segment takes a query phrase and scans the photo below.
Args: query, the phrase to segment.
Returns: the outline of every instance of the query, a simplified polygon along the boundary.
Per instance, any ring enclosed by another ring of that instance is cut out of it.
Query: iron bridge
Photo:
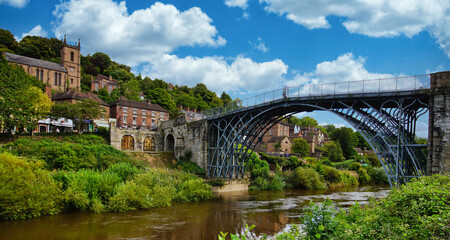
[[[416,122],[418,118],[428,112],[430,75],[417,76],[345,82],[327,83],[316,85],[306,85],[294,87],[287,87],[258,95],[247,99],[234,101],[232,104],[204,112],[209,124],[208,155],[208,162],[207,177],[212,178],[225,178],[234,179],[243,177],[246,169],[246,163],[261,137],[275,124],[288,117],[298,113],[319,110],[327,111],[337,115],[345,120],[365,138],[375,152],[385,171],[391,187],[408,182],[410,178],[415,178],[426,174],[426,157],[422,149],[427,146],[415,143]]]

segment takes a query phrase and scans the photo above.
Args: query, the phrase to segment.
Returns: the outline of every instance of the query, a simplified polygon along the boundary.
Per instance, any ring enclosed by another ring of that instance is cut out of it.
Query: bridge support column
[[[429,123],[428,154],[427,171],[428,175],[446,173],[450,173],[450,71],[440,72],[431,74],[430,85],[430,102]]]

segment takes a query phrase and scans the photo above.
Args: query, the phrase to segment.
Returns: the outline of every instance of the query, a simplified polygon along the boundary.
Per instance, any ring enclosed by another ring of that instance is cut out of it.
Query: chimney
[[[50,100],[52,96],[51,95],[51,86],[47,85],[45,85],[45,90],[44,88],[45,93],[49,98]]]

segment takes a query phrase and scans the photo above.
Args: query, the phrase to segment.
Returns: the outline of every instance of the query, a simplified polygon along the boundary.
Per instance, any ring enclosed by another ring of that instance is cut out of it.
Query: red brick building
[[[91,91],[98,91],[103,88],[104,88],[110,93],[118,86],[118,82],[111,77],[111,74],[109,77],[103,76],[105,75],[98,74],[95,79],[91,78]]]
[[[156,104],[152,104],[148,103],[129,100],[122,96],[119,100],[115,102],[110,105],[111,113],[111,118],[116,118],[116,127],[121,128],[144,129],[148,129],[152,130],[157,128],[161,121],[165,121],[169,120],[169,112],[160,106]]]

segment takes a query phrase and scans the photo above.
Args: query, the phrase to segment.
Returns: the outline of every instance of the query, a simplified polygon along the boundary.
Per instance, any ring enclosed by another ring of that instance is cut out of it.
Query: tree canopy
[[[335,129],[330,135],[331,140],[338,142],[339,142],[343,152],[343,156],[347,159],[348,159],[356,153],[354,149],[358,141],[352,129],[350,128],[344,127],[340,127],[342,128]]]
[[[300,153],[302,158],[310,156],[309,155],[309,149],[310,147],[306,140],[301,138],[296,138],[293,143],[292,147],[291,148],[292,153]]]
[[[38,119],[45,118],[50,111],[51,106],[51,102],[48,97],[44,94],[42,90],[44,86],[38,79],[25,73],[22,67],[14,64],[10,64],[1,56],[0,65],[0,89],[3,89],[0,92],[0,126],[8,130],[12,130],[16,126],[20,130],[24,128],[28,130],[33,129]]]
[[[80,133],[83,120],[92,120],[100,117],[104,113],[104,109],[100,105],[99,103],[91,99],[83,99],[74,104],[67,102],[63,102],[57,103],[53,106],[51,114],[52,118],[64,118],[73,119],[77,130]]]

